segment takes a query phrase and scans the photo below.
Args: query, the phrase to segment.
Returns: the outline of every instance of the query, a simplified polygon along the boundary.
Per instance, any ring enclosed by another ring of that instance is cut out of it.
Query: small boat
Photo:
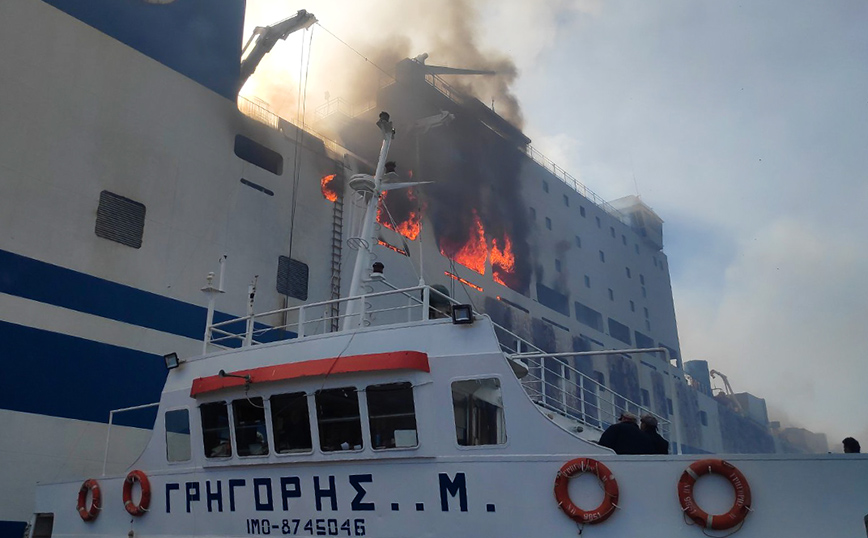
[[[370,252],[377,239],[372,230],[379,193],[406,185],[390,180],[386,159],[394,130],[385,112],[378,123],[384,139],[375,175],[356,175],[349,183],[367,203],[349,297],[254,314],[252,285],[246,317],[214,323],[214,300],[222,290],[211,281],[203,290],[211,296],[203,355],[191,359],[166,355],[168,373],[150,443],[125,474],[82,478],[78,481],[39,485],[26,538],[103,536],[154,537],[230,536],[509,537],[546,536],[657,537],[730,536],[863,536],[868,526],[868,459],[861,455],[741,455],[698,458],[690,455],[617,455],[555,419],[531,398],[520,380],[543,354],[518,352],[503,345],[502,331],[488,317],[424,284],[399,290],[388,283],[381,264],[371,264]]]

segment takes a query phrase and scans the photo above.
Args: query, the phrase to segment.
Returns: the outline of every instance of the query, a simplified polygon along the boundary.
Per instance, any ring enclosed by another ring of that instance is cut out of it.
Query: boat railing
[[[399,289],[380,278],[368,282],[367,293],[359,296],[318,302],[257,313],[206,325],[206,344],[221,349],[227,349],[257,345],[288,339],[303,339],[311,336],[343,331],[332,327],[344,325],[346,318],[352,318],[351,329],[451,317],[451,307],[459,302],[431,287],[423,285]],[[656,417],[662,436],[670,438],[670,422],[647,407],[616,392],[572,366],[563,354],[547,353],[500,325],[493,323],[502,353],[520,362],[528,369],[521,381],[523,388],[537,405],[588,428],[601,431],[617,420],[621,413],[650,414]],[[584,352],[579,354],[612,354],[638,350]],[[373,282],[381,283],[390,289],[373,292]],[[347,308],[352,302],[356,302],[356,309]]]
[[[656,417],[660,434],[667,439],[671,438],[671,421],[659,415],[646,406],[630,399],[613,390],[569,364],[567,360],[569,353],[547,353],[513,333],[495,324],[502,349],[507,356],[524,364],[528,371],[521,381],[523,387],[533,401],[543,408],[576,422],[587,428],[602,432],[610,425],[616,423],[621,414],[625,412],[638,416],[647,414]],[[579,352],[578,355],[613,354],[629,354],[640,350],[602,350],[591,352]]]
[[[431,306],[431,294],[442,295],[441,304],[448,304],[448,297],[425,285],[401,289],[394,288],[384,291],[367,293],[359,296],[329,300],[273,310],[208,324],[206,331],[206,344],[223,348],[234,348],[267,343],[291,338],[300,339],[316,335],[341,331],[331,329],[336,325],[334,321],[342,322],[348,318],[353,318],[352,328],[390,325],[403,322],[422,321],[437,317],[448,317],[448,310]],[[354,312],[347,308],[353,302],[358,306]]]

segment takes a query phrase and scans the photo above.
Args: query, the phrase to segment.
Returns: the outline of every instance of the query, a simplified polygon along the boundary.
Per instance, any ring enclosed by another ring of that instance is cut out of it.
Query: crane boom
[[[316,16],[304,10],[300,10],[295,15],[273,25],[264,27],[260,26],[256,27],[242,51],[238,89],[240,90],[249,77],[253,74],[264,56],[271,51],[278,40],[285,39],[293,32],[307,28],[317,22]]]

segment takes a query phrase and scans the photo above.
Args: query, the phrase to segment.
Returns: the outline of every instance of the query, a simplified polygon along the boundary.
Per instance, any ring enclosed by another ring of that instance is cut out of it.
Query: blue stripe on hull
[[[159,400],[167,373],[162,357],[155,355],[66,335],[0,321],[0,341],[4,342],[0,356],[0,408],[16,411],[105,423],[112,409],[151,403]],[[152,428],[156,409],[118,415],[117,423],[142,428]]]
[[[160,4],[136,0],[43,0],[55,7],[231,100],[235,101],[239,81],[243,23],[246,4],[245,0],[186,0]]]
[[[127,286],[2,250],[0,250],[0,292],[136,325],[195,339],[201,339],[204,334],[206,314],[205,308]]]
[[[12,521],[0,521],[0,538],[22,538],[26,526],[26,522]]]

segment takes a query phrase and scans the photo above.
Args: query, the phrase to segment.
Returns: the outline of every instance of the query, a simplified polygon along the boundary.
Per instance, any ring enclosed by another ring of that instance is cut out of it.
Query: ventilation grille
[[[277,281],[277,291],[282,294],[302,300],[308,300],[308,290],[309,270],[308,265],[294,259],[289,258],[285,256],[280,256],[279,259]]]
[[[129,246],[137,249],[141,247],[144,229],[146,208],[143,204],[107,191],[101,191],[96,221],[95,232],[97,236]]]

